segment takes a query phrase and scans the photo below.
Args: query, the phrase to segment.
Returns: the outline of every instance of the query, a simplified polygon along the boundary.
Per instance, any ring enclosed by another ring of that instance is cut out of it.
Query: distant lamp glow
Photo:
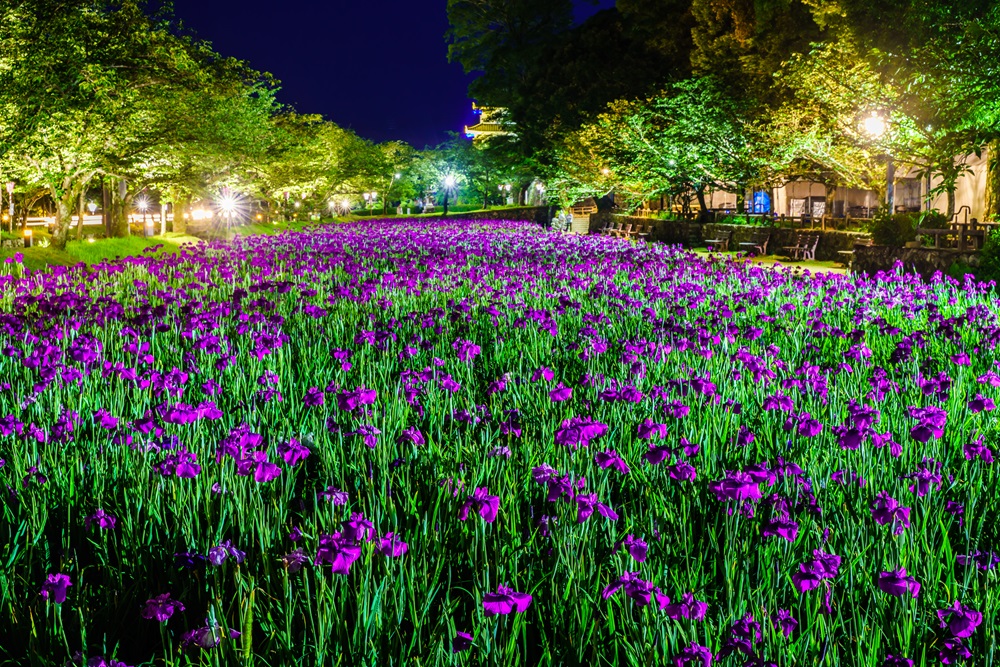
[[[873,113],[863,121],[863,127],[866,134],[872,138],[876,139],[882,137],[886,131],[887,127],[885,119],[877,113]]]
[[[606,168],[602,169],[602,174],[605,176],[609,176],[611,172],[610,169]]]
[[[150,206],[150,202],[148,198],[144,196],[137,198],[135,203],[136,207],[141,213],[145,213],[149,210]]]
[[[394,179],[398,179],[397,180],[401,178],[401,174],[400,173],[396,173],[394,176]]]
[[[32,239],[33,233],[31,229],[25,229],[23,233],[23,244],[24,248],[32,248]]]
[[[88,203],[88,208],[92,216],[96,212],[97,206],[97,204],[93,202]]]
[[[444,186],[449,189],[454,187],[457,182],[456,178],[452,175],[447,175],[444,180]]]

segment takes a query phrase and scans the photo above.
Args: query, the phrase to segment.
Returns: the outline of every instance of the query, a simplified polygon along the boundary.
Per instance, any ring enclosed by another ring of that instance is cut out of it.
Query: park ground
[[[179,233],[170,233],[150,237],[134,236],[123,238],[71,240],[64,251],[49,246],[44,247],[49,237],[44,231],[35,230],[35,246],[27,249],[0,248],[0,262],[17,254],[21,254],[25,268],[33,271],[55,266],[71,266],[81,263],[91,265],[119,258],[149,254],[170,254],[179,252],[184,245],[195,244],[207,240],[201,236]],[[791,261],[775,256],[751,257],[738,257],[739,253],[734,252],[710,253],[703,249],[697,249],[694,253],[705,258],[712,256],[737,259],[779,269],[785,267],[801,271],[847,274],[848,270],[835,262],[812,261]],[[240,236],[269,235],[292,231],[300,231],[322,224],[334,224],[369,218],[350,216],[317,222],[297,221],[267,223],[252,223],[233,228],[233,233]],[[438,213],[407,217],[441,217]]]

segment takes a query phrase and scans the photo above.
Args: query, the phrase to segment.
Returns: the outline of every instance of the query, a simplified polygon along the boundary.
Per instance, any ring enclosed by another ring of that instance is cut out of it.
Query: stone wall
[[[860,246],[855,249],[852,267],[853,272],[873,275],[879,271],[891,271],[896,261],[902,262],[904,273],[916,273],[926,279],[931,278],[937,271],[946,274],[953,264],[963,264],[974,268],[980,265],[980,253],[968,250],[924,248],[900,248],[885,246]]]

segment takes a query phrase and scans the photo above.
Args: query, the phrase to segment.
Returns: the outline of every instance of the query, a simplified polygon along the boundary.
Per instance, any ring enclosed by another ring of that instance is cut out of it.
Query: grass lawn
[[[119,257],[140,255],[145,249],[156,246],[162,246],[156,253],[177,253],[183,244],[196,243],[201,239],[183,234],[169,233],[165,235],[147,238],[135,236],[124,238],[100,239],[92,242],[84,241],[70,241],[65,250],[59,250],[50,246],[44,247],[35,246],[27,249],[0,249],[0,261],[13,256],[18,253],[22,254],[25,268],[32,270],[44,269],[51,266],[72,266],[82,262],[86,264],[94,264]],[[36,230],[35,241],[48,237],[44,234],[40,234]]]
[[[691,251],[701,257],[706,258],[710,256],[736,259],[738,261],[745,261],[776,268],[786,268],[808,270],[813,273],[822,272],[846,275],[850,273],[848,269],[831,261],[802,261],[786,260],[777,256],[770,255],[755,257],[748,257],[737,252],[716,252],[710,253],[703,249]]]

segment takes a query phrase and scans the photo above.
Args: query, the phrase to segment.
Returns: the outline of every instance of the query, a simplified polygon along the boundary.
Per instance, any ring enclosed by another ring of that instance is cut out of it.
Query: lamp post
[[[443,182],[445,194],[443,205],[443,211],[442,215],[446,216],[448,212],[449,197],[452,190],[457,184],[457,180],[455,176],[450,174],[445,177]]]
[[[9,181],[6,185],[6,189],[8,194],[9,204],[10,231],[13,232],[14,218],[14,195],[15,181]]]
[[[142,214],[142,220],[143,234],[146,238],[150,236],[150,230],[147,224],[146,218],[147,218],[146,214],[149,208],[149,201],[145,197],[141,197],[136,202],[137,207]]]
[[[869,117],[865,118],[862,124],[864,132],[873,140],[878,140],[884,136],[888,128],[885,118],[877,112],[873,112]],[[887,164],[886,171],[886,203],[890,215],[895,214],[894,192],[895,166],[891,155],[886,151],[885,155]]]

